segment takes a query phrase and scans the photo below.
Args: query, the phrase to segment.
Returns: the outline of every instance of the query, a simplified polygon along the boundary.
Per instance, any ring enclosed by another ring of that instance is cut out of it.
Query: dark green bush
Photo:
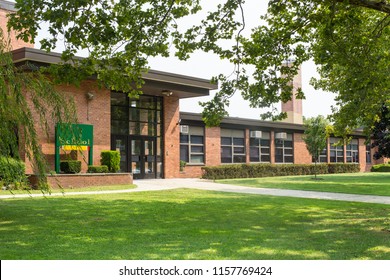
[[[22,184],[26,183],[25,166],[24,162],[21,161],[13,158],[0,156],[0,179],[4,185],[12,185],[14,189],[15,189]]]
[[[87,172],[90,173],[107,173],[109,172],[108,167],[109,166],[103,165],[99,166],[91,165],[87,167],[89,168],[88,169]]]
[[[109,172],[114,173],[120,170],[120,153],[117,151],[102,151],[101,154],[101,165],[106,165],[108,168]]]
[[[371,172],[390,172],[390,164],[380,164],[376,165],[373,165],[371,168]]]
[[[328,172],[332,174],[339,173],[353,173],[360,172],[360,165],[355,163],[331,163],[329,164],[328,165]]]
[[[359,172],[360,168],[358,164],[316,164],[318,165],[310,164],[232,164],[230,165],[225,165],[209,167],[202,167],[203,173],[202,178],[215,180],[220,179],[247,178],[253,178],[266,177],[281,176],[304,175],[324,174],[333,173]]]
[[[60,162],[60,170],[66,174],[73,174],[80,173],[81,171],[81,161],[77,160],[64,160]]]

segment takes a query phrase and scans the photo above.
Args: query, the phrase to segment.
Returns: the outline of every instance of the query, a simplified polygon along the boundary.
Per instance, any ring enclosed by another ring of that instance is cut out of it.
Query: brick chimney
[[[15,7],[13,2],[6,1],[2,0],[0,0],[0,30],[1,28],[6,39],[10,39],[11,45],[11,50],[20,49],[18,48],[28,47],[33,48],[34,46],[33,44],[24,42],[23,40],[18,40],[16,39],[16,35],[14,31],[11,31],[9,34],[7,31],[7,23],[8,21],[7,16],[8,14],[16,11]]]
[[[282,103],[281,109],[282,111],[287,113],[287,118],[282,121],[285,122],[297,124],[303,124],[302,103],[302,99],[297,99],[296,96],[298,89],[302,87],[301,67],[299,67],[297,75],[295,76],[291,82],[293,89],[292,99],[286,103]],[[286,62],[285,65],[288,66],[288,64],[292,62]]]

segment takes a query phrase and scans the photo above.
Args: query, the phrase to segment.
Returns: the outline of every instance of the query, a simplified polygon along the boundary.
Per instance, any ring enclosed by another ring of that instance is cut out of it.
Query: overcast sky
[[[180,61],[174,57],[168,58],[151,58],[149,61],[152,69],[180,74],[202,78],[209,79],[222,73],[228,75],[233,71],[233,66],[225,61],[220,61],[219,58],[212,54],[197,52],[188,61]],[[335,103],[333,94],[314,90],[309,84],[310,78],[316,75],[316,68],[314,63],[308,62],[302,65],[302,86],[307,98],[303,102],[303,112],[304,116],[309,117],[320,115],[320,114],[325,116],[331,113],[331,105]],[[247,0],[244,6],[246,27],[245,34],[250,34],[250,30],[254,27],[258,25],[260,15],[266,12],[268,0]],[[257,109],[249,108],[249,104],[241,98],[238,91],[237,94],[232,98],[231,105],[228,110],[230,116],[257,119],[263,110]],[[199,101],[208,101],[214,93],[213,91],[210,97],[185,99],[180,102],[180,110],[183,111],[200,113],[202,109],[198,104]],[[202,0],[203,13],[212,9],[222,0],[216,0],[210,1],[206,0]],[[181,25],[188,26],[192,25],[193,20],[187,20],[183,22],[179,22]],[[61,51],[60,45],[56,51]],[[45,36],[42,32],[39,37]],[[35,47],[39,48],[38,42]]]

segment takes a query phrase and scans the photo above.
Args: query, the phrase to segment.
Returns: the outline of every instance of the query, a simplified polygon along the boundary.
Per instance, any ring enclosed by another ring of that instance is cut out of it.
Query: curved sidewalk
[[[303,198],[320,199],[343,201],[356,202],[383,204],[390,204],[390,196],[384,196],[362,195],[309,191],[290,190],[282,189],[256,188],[233,185],[221,184],[206,180],[196,179],[152,179],[148,180],[135,180],[134,182],[138,187],[134,189],[121,190],[103,191],[70,192],[64,193],[54,193],[45,196],[70,196],[79,195],[124,193],[150,191],[168,190],[169,189],[185,188],[214,191],[249,194],[278,196]],[[13,198],[38,197],[42,197],[44,194],[23,194],[21,195],[1,195],[0,199]]]

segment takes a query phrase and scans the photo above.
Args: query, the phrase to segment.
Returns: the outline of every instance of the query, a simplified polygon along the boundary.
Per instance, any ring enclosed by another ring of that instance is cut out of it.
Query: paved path
[[[289,197],[294,197],[331,200],[346,201],[371,203],[384,204],[390,204],[390,196],[357,195],[351,194],[346,194],[323,192],[291,190],[280,189],[258,188],[221,184],[206,180],[196,179],[155,179],[151,180],[135,180],[134,183],[139,186],[134,189],[123,190],[101,191],[75,192],[68,192],[64,194],[60,193],[53,193],[49,196],[68,196],[90,194],[124,193],[134,192],[168,190],[169,189],[186,188],[237,193],[278,196]],[[22,195],[1,195],[0,199],[12,198],[35,197],[42,197],[42,194],[24,194]]]

